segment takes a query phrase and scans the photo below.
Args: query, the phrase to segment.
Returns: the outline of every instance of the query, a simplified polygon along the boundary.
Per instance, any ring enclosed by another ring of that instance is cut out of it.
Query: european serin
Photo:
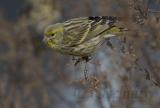
[[[44,32],[44,42],[50,47],[63,54],[65,54],[82,57],[87,57],[91,55],[98,47],[103,41],[106,38],[122,34],[126,29],[116,26],[117,21],[118,23],[118,19],[117,17],[105,16],[100,16],[102,17],[97,16],[95,17],[83,17],[71,19],[63,23],[59,23],[51,25],[46,28]]]

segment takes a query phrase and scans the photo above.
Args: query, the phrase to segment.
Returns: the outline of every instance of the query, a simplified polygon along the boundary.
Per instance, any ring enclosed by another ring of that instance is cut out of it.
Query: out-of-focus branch
[[[146,48],[142,48],[142,50],[143,56],[149,68],[149,72],[148,70],[147,73],[150,81],[151,80],[156,86],[160,87],[160,79],[159,81],[160,78],[158,74],[159,73],[153,65],[152,61],[151,61],[150,57],[145,49]]]

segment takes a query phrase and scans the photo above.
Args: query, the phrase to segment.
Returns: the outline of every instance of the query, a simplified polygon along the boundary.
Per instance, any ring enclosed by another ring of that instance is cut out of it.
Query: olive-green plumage
[[[110,37],[123,34],[125,30],[124,28],[118,27],[117,28],[116,24],[118,21],[119,20],[115,17],[107,16],[104,16],[100,17],[85,17],[75,18],[67,21],[63,23],[59,23],[51,25],[46,28],[44,32],[44,42],[50,47],[63,54],[67,54],[75,56],[85,57],[86,56],[90,56],[102,42],[104,39]]]

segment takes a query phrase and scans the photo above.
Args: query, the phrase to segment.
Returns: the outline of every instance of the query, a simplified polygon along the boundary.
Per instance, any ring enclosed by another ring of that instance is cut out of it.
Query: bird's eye
[[[55,34],[56,33],[52,33],[51,36],[54,36]]]

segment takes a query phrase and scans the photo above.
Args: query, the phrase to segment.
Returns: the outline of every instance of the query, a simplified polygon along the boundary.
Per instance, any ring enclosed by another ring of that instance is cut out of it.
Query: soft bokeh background
[[[0,0],[0,108],[158,108],[160,105],[160,0]],[[94,54],[92,60],[87,65],[87,71],[88,81],[84,80],[84,70],[86,64],[83,62],[74,67],[74,62],[70,56],[62,55],[49,48],[46,47],[42,41],[43,37],[43,31],[46,26],[58,22],[62,22],[68,19],[77,17],[88,16],[96,16],[99,15],[110,15],[117,16],[122,18],[122,24],[131,30],[122,37],[114,37],[104,43],[101,49]]]

